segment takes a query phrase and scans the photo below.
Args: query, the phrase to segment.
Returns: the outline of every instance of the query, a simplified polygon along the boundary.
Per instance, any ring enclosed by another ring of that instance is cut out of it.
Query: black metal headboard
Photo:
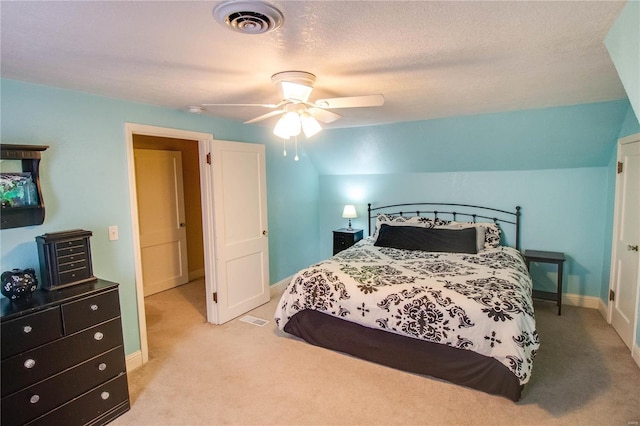
[[[373,208],[371,202],[368,205],[368,235],[372,236],[372,219],[375,220],[378,213],[403,216],[416,216],[433,215],[433,218],[447,219],[438,215],[448,215],[453,221],[460,220],[475,222],[479,219],[486,219],[498,224],[504,223],[515,225],[515,248],[520,251],[520,206],[516,206],[514,212],[482,206],[452,203],[408,203],[387,205]],[[420,210],[424,206],[436,206],[431,210]],[[395,209],[397,208],[407,208],[399,211],[386,211],[389,209]]]

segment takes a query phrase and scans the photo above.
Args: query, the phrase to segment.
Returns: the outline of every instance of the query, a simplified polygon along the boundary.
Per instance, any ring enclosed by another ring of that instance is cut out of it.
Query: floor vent
[[[241,318],[240,321],[243,322],[249,323],[257,326],[261,326],[261,327],[269,323],[269,321],[248,315]]]

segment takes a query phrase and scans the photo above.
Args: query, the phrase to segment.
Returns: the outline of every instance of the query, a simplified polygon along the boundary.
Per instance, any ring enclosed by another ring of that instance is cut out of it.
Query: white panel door
[[[640,231],[640,140],[632,143],[621,144],[619,160],[622,164],[622,172],[618,174],[616,186],[616,226],[614,238],[614,273],[613,289],[615,293],[612,309],[611,323],[627,346],[632,348],[636,318],[639,280],[638,282]]]
[[[265,151],[263,145],[237,142],[212,141],[212,153],[215,236],[215,268],[217,300],[217,322],[221,324],[269,301],[269,279]]]
[[[181,151],[135,149],[134,153],[141,253],[144,297],[163,291],[188,282],[187,249]]]

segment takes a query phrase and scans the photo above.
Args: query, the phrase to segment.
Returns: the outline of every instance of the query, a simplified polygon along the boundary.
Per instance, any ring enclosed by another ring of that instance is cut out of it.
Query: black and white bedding
[[[275,314],[276,323],[281,330],[285,330],[289,321],[299,313],[314,311],[368,328],[466,351],[471,351],[494,360],[505,366],[515,377],[521,388],[530,378],[533,359],[539,346],[531,297],[532,283],[521,254],[513,248],[498,245],[490,231],[478,238],[477,247],[461,252],[412,250],[374,245],[380,230],[379,226],[374,237],[366,238],[350,248],[329,259],[298,272],[294,277],[282,296]],[[519,389],[516,396],[509,395],[513,400],[519,398]]]

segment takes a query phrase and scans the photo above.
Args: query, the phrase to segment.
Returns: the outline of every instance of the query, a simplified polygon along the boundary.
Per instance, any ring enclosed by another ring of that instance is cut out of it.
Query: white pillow
[[[455,228],[459,229],[464,228],[475,227],[477,235],[477,251],[479,252],[485,249],[494,248],[498,247],[500,243],[501,232],[497,224],[488,222],[451,222],[444,226],[446,228]]]
[[[373,236],[376,241],[378,236],[380,227],[383,223],[391,226],[404,226],[427,227],[433,227],[433,221],[429,218],[417,216],[409,217],[400,216],[388,214],[379,213],[376,217],[375,231]]]

